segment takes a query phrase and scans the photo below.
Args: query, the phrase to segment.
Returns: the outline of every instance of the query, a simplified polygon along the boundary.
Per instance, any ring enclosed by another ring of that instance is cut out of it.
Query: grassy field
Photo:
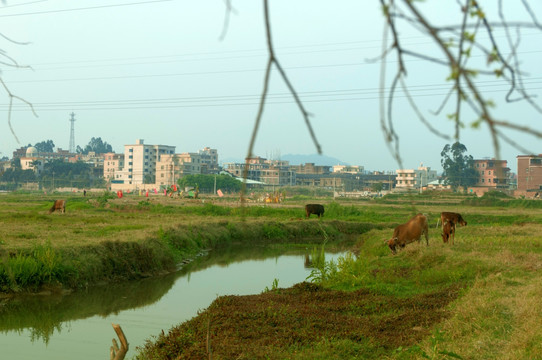
[[[68,271],[67,254],[80,259],[79,266],[97,267],[88,273],[131,271],[139,274],[165,268],[191,252],[182,250],[216,246],[222,242],[263,240],[269,243],[282,243],[331,240],[351,234],[357,237],[354,254],[336,262],[323,262],[313,272],[310,281],[287,289],[273,287],[255,296],[222,296],[196,317],[158,336],[137,352],[141,358],[285,359],[542,359],[542,221],[541,202],[489,196],[480,199],[451,195],[429,194],[409,196],[395,195],[373,200],[288,198],[283,204],[266,206],[254,202],[242,209],[234,199],[215,199],[187,200],[133,197],[115,199],[99,196],[88,198],[68,197],[67,214],[46,214],[53,198],[30,194],[0,195],[0,251],[4,273],[5,283],[13,285],[14,266],[32,268],[31,257],[42,273],[42,282],[60,275],[54,271]],[[391,236],[394,227],[417,212],[428,214],[430,226],[430,245],[411,244],[393,257],[383,240]],[[458,228],[454,246],[442,242],[436,223],[441,211],[460,211],[469,225]],[[302,207],[306,202],[322,202],[327,207],[324,219],[305,220]],[[147,267],[126,270],[115,254],[137,255]],[[89,283],[100,278],[96,275],[80,279]],[[321,245],[314,245],[316,254]]]

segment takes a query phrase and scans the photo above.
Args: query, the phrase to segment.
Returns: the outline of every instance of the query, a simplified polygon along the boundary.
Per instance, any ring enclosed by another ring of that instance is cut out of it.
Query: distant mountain
[[[335,165],[350,165],[344,162],[343,162],[336,158],[328,156],[315,154],[308,155],[306,154],[285,154],[287,155],[282,155],[280,159],[283,160],[289,161],[290,165],[300,165],[308,163],[313,163],[316,165],[332,166]]]

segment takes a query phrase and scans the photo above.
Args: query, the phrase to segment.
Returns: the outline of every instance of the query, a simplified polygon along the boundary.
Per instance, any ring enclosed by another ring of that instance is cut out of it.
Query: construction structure
[[[74,154],[76,150],[75,147],[75,136],[74,132],[75,114],[73,111],[70,115],[70,120],[69,120],[71,123],[70,132],[69,149],[68,149],[70,153]]]

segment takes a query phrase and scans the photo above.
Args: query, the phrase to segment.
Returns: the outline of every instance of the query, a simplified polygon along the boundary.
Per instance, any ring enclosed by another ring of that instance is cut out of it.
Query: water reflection
[[[92,287],[84,291],[77,291],[66,295],[32,296],[21,297],[9,300],[5,299],[0,303],[0,344],[7,344],[14,347],[10,353],[22,359],[21,344],[16,349],[14,343],[22,344],[26,341],[45,344],[45,348],[34,346],[34,353],[28,353],[27,358],[35,358],[36,352],[40,359],[55,358],[54,351],[62,352],[65,346],[62,342],[81,342],[82,335],[88,347],[84,354],[93,359],[91,353],[98,346],[107,349],[114,334],[110,326],[111,322],[120,322],[127,335],[132,349],[163,329],[167,331],[170,327],[195,316],[198,310],[207,307],[213,299],[222,294],[246,294],[259,292],[272,285],[274,277],[279,280],[278,287],[287,287],[304,280],[310,270],[305,266],[311,266],[314,249],[293,249],[266,247],[232,247],[218,249],[196,259],[176,272],[165,276],[126,283]],[[93,336],[83,334],[92,330],[101,333],[99,338],[89,340]],[[332,252],[343,252],[345,248],[335,248]],[[54,346],[49,345],[53,338],[58,340]],[[281,273],[277,275],[272,272],[278,267]],[[76,336],[80,336],[75,340],[71,339]]]
[[[93,287],[89,289],[75,292],[65,295],[59,294],[47,296],[32,295],[3,300],[0,306],[0,331],[4,333],[15,330],[29,329],[32,341],[40,339],[48,344],[51,334],[60,333],[63,323],[73,320],[86,318],[98,315],[104,317],[117,313],[122,310],[140,307],[157,301],[170,290],[179,274],[171,274],[160,278],[146,279],[140,281]]]

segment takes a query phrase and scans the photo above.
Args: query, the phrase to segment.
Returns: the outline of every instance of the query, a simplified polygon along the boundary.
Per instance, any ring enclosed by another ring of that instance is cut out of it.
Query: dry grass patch
[[[542,353],[542,304],[540,300],[542,293],[542,276],[538,275],[528,279],[515,277],[511,278],[499,273],[483,279],[478,279],[466,294],[453,304],[451,311],[453,316],[445,321],[438,327],[442,333],[442,341],[436,346],[440,350],[451,351],[466,359],[492,358],[497,359],[533,359]],[[429,337],[421,345],[422,349],[428,354],[435,352],[435,345]]]

